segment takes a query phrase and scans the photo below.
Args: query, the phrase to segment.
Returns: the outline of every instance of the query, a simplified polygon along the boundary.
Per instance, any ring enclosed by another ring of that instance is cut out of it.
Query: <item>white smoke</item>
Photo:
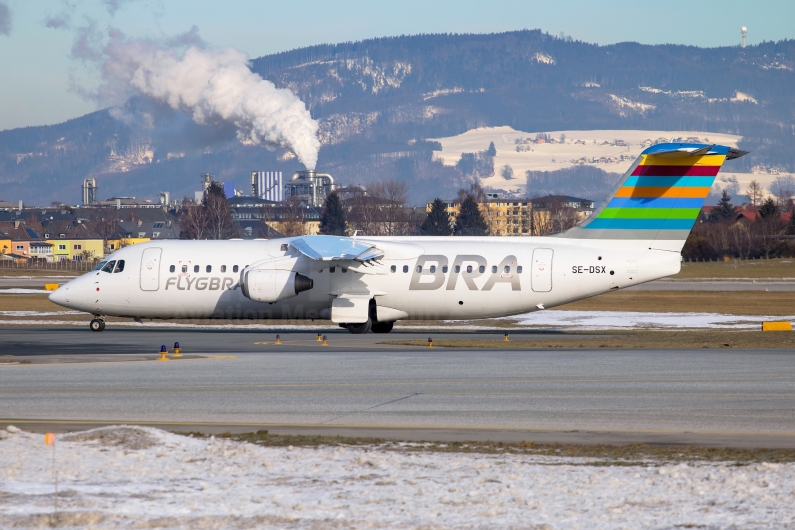
[[[0,35],[10,35],[12,27],[12,16],[10,10],[8,6],[4,1],[0,1]]]
[[[269,146],[275,144],[291,150],[308,169],[315,169],[320,143],[317,138],[318,124],[311,116],[304,103],[289,89],[279,89],[271,82],[263,79],[249,69],[249,56],[233,48],[205,49],[197,37],[193,43],[190,36],[196,36],[195,31],[165,44],[146,39],[128,40],[117,30],[111,30],[109,41],[102,51],[101,67],[104,84],[97,95],[102,100],[120,100],[122,96],[129,96],[131,91],[164,103],[186,114],[199,124],[221,125],[234,124],[239,141]]]

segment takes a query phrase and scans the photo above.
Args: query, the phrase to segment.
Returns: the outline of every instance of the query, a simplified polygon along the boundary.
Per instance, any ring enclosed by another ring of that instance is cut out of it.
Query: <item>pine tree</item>
[[[475,199],[472,195],[467,195],[460,205],[460,210],[455,223],[454,231],[454,235],[459,236],[484,236],[488,234],[488,227]]]
[[[431,205],[431,209],[426,218],[423,222],[420,228],[422,234],[428,236],[447,236],[451,235],[451,231],[444,201],[440,198],[436,198]]]
[[[770,197],[760,204],[759,210],[757,216],[757,220],[773,221],[778,217],[779,213],[779,209],[774,200]]]
[[[721,198],[717,206],[710,213],[710,220],[713,220],[717,222],[723,222],[732,220],[736,214],[734,205],[730,202],[732,198],[725,189],[723,190]]]
[[[345,211],[337,194],[332,192],[325,200],[321,213],[320,234],[346,236],[346,231]]]
[[[497,154],[496,148],[494,143],[495,142],[491,141],[487,150],[487,154],[493,157]]]

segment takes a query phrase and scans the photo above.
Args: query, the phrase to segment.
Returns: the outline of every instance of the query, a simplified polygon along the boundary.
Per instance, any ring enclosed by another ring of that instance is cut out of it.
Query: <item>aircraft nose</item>
[[[64,306],[69,303],[69,287],[65,286],[61,286],[55,291],[50,294],[48,298],[52,302],[59,305]]]

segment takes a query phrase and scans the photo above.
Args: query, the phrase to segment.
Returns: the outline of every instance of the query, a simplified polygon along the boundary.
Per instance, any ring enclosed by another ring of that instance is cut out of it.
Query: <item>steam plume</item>
[[[0,1],[0,35],[10,35],[11,30],[12,26],[12,20],[11,13],[8,6],[5,2]]]
[[[194,30],[165,45],[149,40],[127,40],[119,30],[111,30],[110,39],[102,52],[102,74],[105,81],[98,94],[100,99],[117,101],[132,90],[187,114],[197,123],[221,126],[234,123],[239,141],[266,145],[277,144],[291,150],[308,169],[315,169],[320,144],[317,138],[318,124],[311,116],[303,102],[289,89],[279,89],[271,82],[263,79],[250,70],[248,55],[232,48],[213,50],[203,48]]]

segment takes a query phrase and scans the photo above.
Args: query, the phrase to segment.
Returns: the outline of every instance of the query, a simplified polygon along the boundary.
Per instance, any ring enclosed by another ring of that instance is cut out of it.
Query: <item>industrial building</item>
[[[327,196],[337,189],[332,176],[326,173],[318,173],[312,170],[294,172],[290,180],[284,186],[284,200],[286,201],[293,197],[297,197],[300,201],[308,206],[321,207]]]

